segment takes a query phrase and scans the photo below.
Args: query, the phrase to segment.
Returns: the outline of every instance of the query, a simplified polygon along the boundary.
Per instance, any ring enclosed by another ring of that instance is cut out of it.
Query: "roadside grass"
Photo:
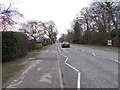
[[[13,65],[9,65],[4,67],[2,67],[2,79],[4,83],[4,80],[10,79],[8,78],[13,75],[14,72],[20,70],[23,66],[24,68],[24,65],[20,65],[14,64]]]
[[[2,80],[2,66],[0,66],[0,83]]]
[[[48,45],[46,46],[45,46],[39,49],[34,50],[31,52],[37,52],[42,51],[50,47],[52,45]]]
[[[15,59],[15,60],[3,63],[2,62],[2,67],[0,67],[1,72],[0,73],[0,79],[1,77],[3,82],[9,79],[15,72],[21,70],[24,66],[25,68],[25,65],[21,65],[20,63],[26,61],[24,60],[28,60],[30,58],[34,57],[38,55],[37,52],[43,51],[44,50],[50,47],[52,45],[49,45],[45,46],[40,49],[33,50],[26,55],[26,56],[19,58]]]

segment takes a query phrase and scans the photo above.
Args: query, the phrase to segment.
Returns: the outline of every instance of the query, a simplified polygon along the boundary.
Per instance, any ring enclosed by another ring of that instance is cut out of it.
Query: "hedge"
[[[42,44],[37,43],[36,45],[35,43],[35,49],[41,49],[43,47]]]
[[[7,32],[2,32],[2,62],[3,62],[15,59],[15,58],[26,55],[28,51],[28,41],[29,43],[28,38],[26,35],[26,34],[19,32],[5,31]]]

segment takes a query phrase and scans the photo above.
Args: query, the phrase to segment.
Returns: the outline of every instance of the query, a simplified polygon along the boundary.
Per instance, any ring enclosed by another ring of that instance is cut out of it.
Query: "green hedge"
[[[35,49],[41,49],[43,47],[42,44],[37,44],[39,43],[35,44]]]
[[[7,61],[12,60],[20,56],[25,56],[23,55],[27,54],[28,50],[28,38],[24,33],[18,32],[6,31],[8,32],[2,32],[2,60],[3,62]]]

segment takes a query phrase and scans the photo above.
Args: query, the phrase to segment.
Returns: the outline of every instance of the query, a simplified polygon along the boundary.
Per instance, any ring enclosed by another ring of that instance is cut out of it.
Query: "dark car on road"
[[[70,47],[70,43],[68,42],[63,42],[62,44],[62,48],[66,47]]]

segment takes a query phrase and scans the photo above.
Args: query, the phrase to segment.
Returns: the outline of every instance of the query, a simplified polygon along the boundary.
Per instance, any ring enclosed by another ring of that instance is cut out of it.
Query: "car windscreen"
[[[63,44],[69,44],[69,42],[63,42]]]

